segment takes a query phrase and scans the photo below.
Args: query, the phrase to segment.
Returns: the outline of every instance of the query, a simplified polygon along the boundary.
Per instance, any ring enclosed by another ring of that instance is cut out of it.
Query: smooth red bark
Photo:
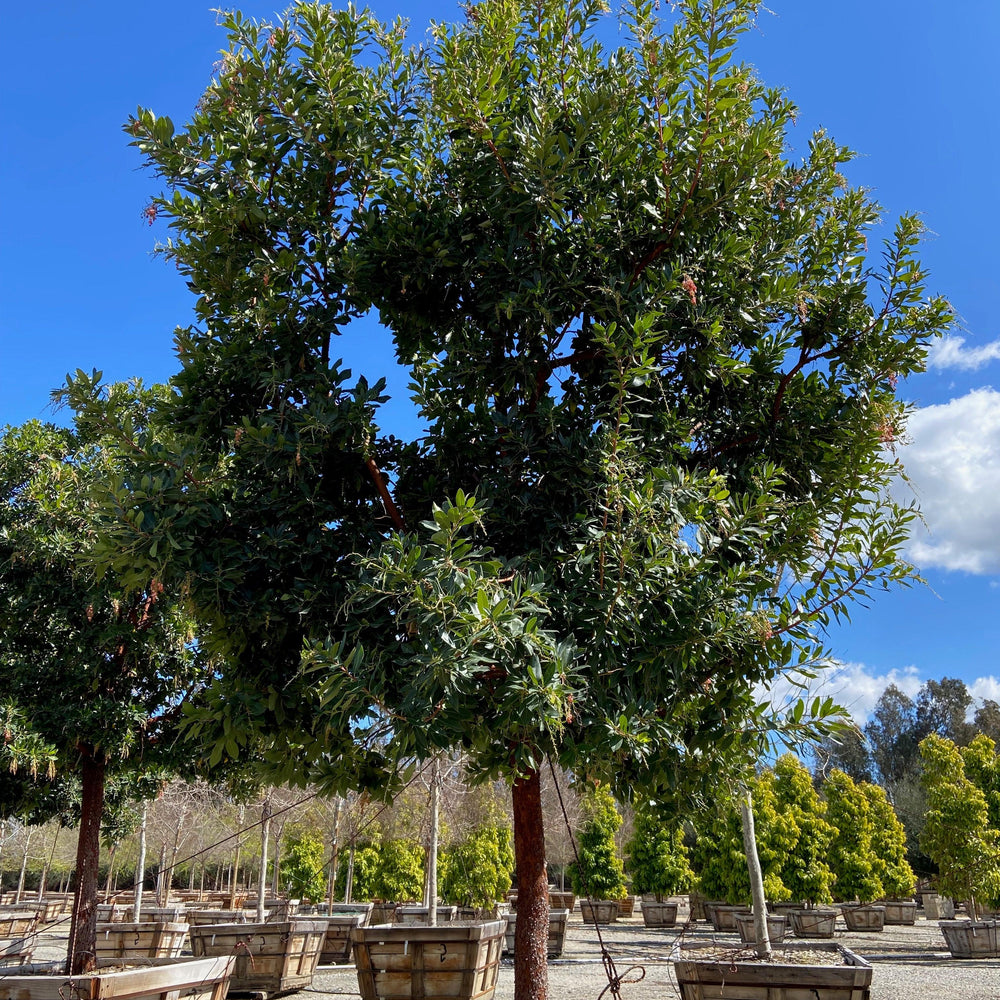
[[[549,903],[539,771],[535,770],[514,783],[512,791],[515,860],[517,879],[517,918],[515,927],[514,1000],[548,1000],[547,949],[549,918]]]
[[[79,975],[93,970],[96,962],[95,954],[97,927],[96,911],[100,844],[100,829],[104,802],[105,766],[103,761],[84,751],[81,762],[82,793],[81,804],[81,818],[76,860],[76,884],[67,963],[67,975]]]

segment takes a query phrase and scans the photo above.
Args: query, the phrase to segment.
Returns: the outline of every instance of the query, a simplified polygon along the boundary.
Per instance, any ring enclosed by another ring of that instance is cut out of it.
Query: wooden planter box
[[[551,959],[561,957],[564,948],[570,913],[569,909],[549,909],[549,927],[547,943],[547,957]],[[506,916],[506,926],[503,950],[505,954],[513,955],[515,950],[515,943],[516,913],[511,913]]]
[[[189,924],[193,926],[202,926],[218,924],[241,924],[247,922],[247,914],[244,910],[196,909],[187,909],[186,914]]]
[[[63,900],[59,899],[41,899],[30,904],[29,908],[34,910],[37,914],[40,923],[52,923],[65,913],[69,912]],[[70,900],[70,909],[72,904]]]
[[[360,915],[364,918],[359,926],[367,926],[371,921],[374,904],[370,903],[335,903],[331,906],[323,907],[322,914],[328,916],[355,915]]]
[[[955,916],[954,899],[931,892],[925,892],[923,896],[923,903],[925,910],[925,915],[928,920],[952,920]]]
[[[636,898],[634,895],[629,895],[618,900],[619,910],[618,916],[625,919],[633,917]]]
[[[550,909],[567,909],[572,912],[576,905],[577,899],[574,893],[549,889],[548,896]],[[514,891],[508,892],[506,901],[509,906],[511,912],[516,912],[517,906],[518,893]]]
[[[894,926],[907,925],[915,925],[917,912],[917,901],[888,900],[883,903],[885,907],[885,924]]]
[[[768,913],[788,915],[794,910],[807,908],[806,904],[801,900],[795,901],[787,900],[783,901],[767,902]]]
[[[580,899],[580,906],[583,923],[598,924],[609,924],[617,920],[619,909],[617,900],[592,900]]]
[[[404,926],[427,925],[429,908],[422,906],[397,905],[395,913],[395,924]],[[453,905],[439,905],[436,909],[436,916],[438,924],[456,921],[458,907]]]
[[[467,921],[489,921],[503,919],[511,912],[508,902],[495,903],[491,906],[481,907],[458,905],[456,919]]]
[[[957,920],[951,921],[946,920],[938,922],[948,948],[954,958],[993,958],[1000,957],[1000,923],[996,920],[983,921]]]
[[[833,938],[836,927],[837,910],[830,908],[820,907],[791,910],[788,914],[793,932],[797,937],[810,938]]]
[[[773,945],[784,941],[788,926],[788,919],[786,915],[768,913],[767,920],[768,938]],[[756,932],[753,912],[749,914],[739,913],[735,919],[742,943],[756,945]]]
[[[37,939],[33,934],[25,937],[0,937],[0,976],[5,974],[7,967],[19,966],[30,961]]]
[[[322,947],[319,962],[324,965],[332,965],[349,963],[352,959],[350,932],[355,928],[365,926],[368,913],[356,913],[326,916],[318,919],[323,920],[327,925],[326,935]]]
[[[642,900],[641,909],[645,927],[674,927],[677,921],[678,903],[667,901],[650,901]]]
[[[221,1000],[225,997],[229,976],[235,960],[231,957],[196,960],[187,958],[167,960],[145,960],[140,967],[122,970],[120,960],[109,964],[113,967],[102,971],[100,961],[96,971],[71,978],[55,970],[64,963],[28,966],[14,974],[0,977],[0,1000],[135,1000],[176,1000],[179,996],[189,1000]]]
[[[389,924],[394,923],[396,910],[398,904],[394,902],[378,902],[373,904],[369,921],[369,925],[383,924]]]
[[[143,922],[137,923],[115,922],[97,924],[96,955],[97,960],[108,959],[179,958],[186,942],[189,924],[179,922]]]
[[[266,897],[264,903],[268,921],[286,921],[295,915],[301,899],[270,898]],[[256,920],[257,897],[246,898],[243,904],[243,909],[249,911],[250,919]]]
[[[355,929],[350,933],[362,1000],[409,1000],[417,998],[459,1000],[492,1000],[496,989],[505,925],[505,920],[487,922],[453,923],[435,927],[419,926],[375,926]]]
[[[828,949],[840,954],[843,965],[830,966],[702,960],[687,957],[674,961],[675,976],[682,1000],[802,1000],[870,1000],[871,966],[847,949],[832,944]],[[816,950],[818,946],[814,944],[802,945],[784,945],[783,948]]]
[[[140,905],[139,918],[141,922],[188,922],[188,910],[182,905],[163,907]],[[119,922],[132,922],[134,908],[132,903],[117,903],[113,904],[96,904],[97,917],[98,923]]]
[[[737,914],[746,914],[751,912],[750,907],[745,905],[737,905],[714,903],[710,905],[706,904],[706,908],[710,919],[716,931],[730,931],[735,932],[737,928],[736,919]]]
[[[295,919],[290,921],[258,923],[209,925],[191,928],[190,934],[192,950],[196,957],[209,956],[236,955],[236,961],[230,980],[229,993],[255,992],[276,993],[303,989],[311,985],[327,932],[326,920]]]
[[[576,903],[576,897],[574,893],[569,891],[549,890],[549,901],[550,909],[556,910],[565,909],[571,912],[574,910]]]
[[[841,912],[848,930],[854,932],[880,932],[884,929],[885,921],[885,907],[881,905],[848,903],[841,905]]]
[[[0,914],[0,938],[4,939],[25,937],[34,934],[38,921],[38,913],[32,910],[2,910]]]

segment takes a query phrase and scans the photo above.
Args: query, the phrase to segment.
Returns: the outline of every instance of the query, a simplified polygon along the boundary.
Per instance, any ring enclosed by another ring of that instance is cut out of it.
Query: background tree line
[[[1000,744],[1000,703],[986,698],[977,707],[965,683],[961,679],[945,677],[938,680],[927,680],[912,699],[895,684],[888,685],[878,700],[867,722],[861,727],[823,738],[817,745],[814,756],[814,770],[821,778],[837,767],[855,780],[877,783],[884,788],[906,830],[908,854],[917,872],[928,870],[933,866],[918,844],[927,810],[927,796],[921,781],[920,742],[931,734],[953,741],[959,747],[967,747],[980,732]]]

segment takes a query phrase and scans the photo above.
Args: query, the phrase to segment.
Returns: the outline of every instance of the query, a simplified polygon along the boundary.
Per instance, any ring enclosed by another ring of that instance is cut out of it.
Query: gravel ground
[[[868,960],[874,968],[871,1000],[1000,1000],[1000,960],[952,960],[936,924],[920,918],[912,927],[889,927],[876,934],[851,933],[838,929],[837,941]],[[641,915],[602,928],[602,939],[623,981],[639,977],[629,969],[640,964],[645,972],[641,982],[623,984],[620,994],[621,1000],[668,1000],[679,996],[670,959],[671,952],[684,940],[707,942],[735,950],[738,946],[736,934],[715,933],[702,922],[684,931],[657,930],[644,928]],[[582,923],[578,911],[571,916],[563,958],[549,963],[550,1000],[596,1000],[608,983],[600,958],[600,945],[596,929]],[[334,1000],[360,997],[354,966],[321,967],[310,990],[300,993],[301,1000]],[[34,956],[36,960],[65,958],[65,928],[54,928],[44,934]],[[513,1000],[513,965],[505,960],[501,967],[496,1000]]]

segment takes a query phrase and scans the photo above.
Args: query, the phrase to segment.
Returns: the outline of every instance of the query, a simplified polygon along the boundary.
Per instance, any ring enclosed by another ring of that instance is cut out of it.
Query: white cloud
[[[899,453],[910,477],[927,527],[916,527],[907,553],[918,567],[938,567],[980,574],[1000,573],[1000,393],[991,388],[980,388],[944,404],[920,408],[911,415],[907,427],[909,441]]]
[[[1000,703],[1000,680],[992,676],[978,678],[968,686],[969,692],[978,704],[987,699]]]
[[[935,368],[955,368],[968,371],[976,370],[993,361],[1000,359],[1000,340],[977,347],[965,348],[965,338],[960,336],[949,336],[936,341],[931,345],[928,356],[928,366]]]
[[[782,677],[768,690],[760,689],[759,698],[779,706],[788,704],[801,698],[830,697],[846,711],[860,728],[865,725],[880,697],[891,684],[913,700],[925,682],[914,665],[881,673],[872,672],[864,663],[839,663],[820,671],[805,692]],[[967,682],[967,688],[974,701],[966,716],[971,722],[975,712],[987,698],[1000,703],[1000,679],[991,675]]]
[[[841,663],[818,671],[817,677],[808,684],[808,690],[804,691],[785,678],[780,678],[769,690],[760,692],[762,700],[768,700],[777,705],[793,702],[801,698],[830,697],[848,712],[852,719],[860,726],[864,725],[878,700],[887,687],[893,684],[909,697],[915,697],[923,682],[915,666],[909,666],[900,670],[894,669],[882,674],[872,674],[863,663]]]

